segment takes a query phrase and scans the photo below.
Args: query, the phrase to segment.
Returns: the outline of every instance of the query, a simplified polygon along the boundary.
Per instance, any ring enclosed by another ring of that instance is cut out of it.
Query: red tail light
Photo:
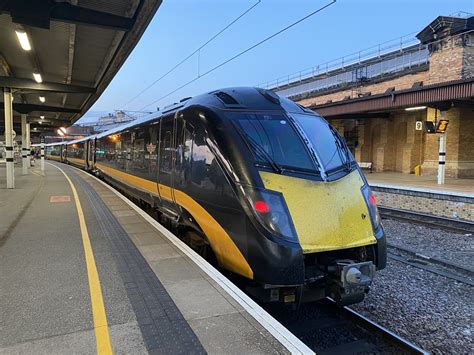
[[[267,213],[270,211],[270,207],[269,206],[266,202],[262,200],[259,200],[254,203],[254,209],[259,213]]]

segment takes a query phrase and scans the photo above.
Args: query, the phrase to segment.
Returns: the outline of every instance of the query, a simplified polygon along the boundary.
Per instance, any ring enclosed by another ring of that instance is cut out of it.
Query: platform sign
[[[441,119],[438,123],[436,129],[436,133],[445,133],[446,130],[449,122],[449,120],[447,120]]]
[[[421,121],[416,121],[415,129],[418,131],[421,131],[423,128],[423,122]]]

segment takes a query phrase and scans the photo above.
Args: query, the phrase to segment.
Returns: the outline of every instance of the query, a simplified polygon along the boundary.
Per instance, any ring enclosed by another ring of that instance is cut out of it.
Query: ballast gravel
[[[418,224],[405,222],[389,219],[384,219],[383,223],[387,238],[388,243],[397,246],[410,249],[414,251],[430,257],[435,257],[455,264],[467,268],[474,269],[473,263],[474,251],[474,235],[467,233],[455,233],[428,227]]]
[[[386,268],[378,272],[369,293],[362,303],[350,307],[411,342],[434,354],[474,354],[474,287],[394,260],[389,257]],[[467,255],[472,253],[472,237],[438,230],[398,221],[384,220],[384,225],[389,243],[397,243],[401,246],[419,250],[431,256],[448,259],[459,264],[467,261]]]

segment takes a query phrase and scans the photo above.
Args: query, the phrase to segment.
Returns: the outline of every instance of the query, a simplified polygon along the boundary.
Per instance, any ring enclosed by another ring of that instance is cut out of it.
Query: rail
[[[461,220],[439,216],[435,216],[430,214],[388,207],[379,206],[378,208],[382,217],[408,221],[412,223],[416,223],[460,233],[474,233],[474,222],[465,220]]]
[[[378,335],[387,342],[391,344],[400,349],[402,353],[415,354],[421,354],[426,355],[430,353],[422,349],[414,344],[399,336],[393,332],[378,324],[366,317],[352,309],[348,307],[344,307],[339,310],[344,318],[349,319],[361,327],[370,332]]]

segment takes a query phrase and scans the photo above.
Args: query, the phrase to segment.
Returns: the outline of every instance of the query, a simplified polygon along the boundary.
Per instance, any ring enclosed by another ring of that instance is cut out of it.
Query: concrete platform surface
[[[416,176],[413,174],[406,174],[394,172],[389,172],[373,173],[365,172],[365,175],[370,185],[381,187],[401,189],[424,192],[469,197],[474,198],[474,179],[462,179],[446,178],[444,185],[437,185],[437,176]]]
[[[97,321],[97,289],[93,289],[86,240],[71,187],[63,172],[68,176],[77,191],[97,272],[110,344],[114,353],[306,353],[312,352],[288,331],[233,285],[226,278],[140,209],[103,183],[84,172],[60,163],[47,163],[44,176],[35,166],[26,177],[21,175],[21,168],[16,168],[16,189],[6,190],[4,168],[0,168],[0,354],[22,353],[95,353],[99,343],[104,341],[102,326]]]

